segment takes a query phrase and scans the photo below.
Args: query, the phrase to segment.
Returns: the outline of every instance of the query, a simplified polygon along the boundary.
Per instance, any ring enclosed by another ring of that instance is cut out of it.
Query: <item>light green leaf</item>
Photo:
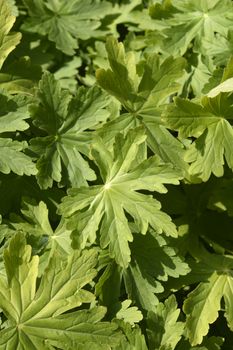
[[[116,138],[113,152],[108,151],[103,143],[99,139],[92,147],[92,155],[100,171],[103,182],[103,185],[98,185],[87,188],[72,189],[68,191],[68,196],[64,198],[63,202],[60,207],[60,211],[67,217],[71,217],[71,225],[74,231],[72,237],[78,246],[84,247],[87,241],[93,243],[96,238],[96,233],[99,228],[100,232],[100,244],[102,248],[109,246],[110,256],[115,258],[118,264],[123,267],[127,267],[130,260],[130,250],[128,244],[133,238],[125,212],[129,213],[135,222],[141,233],[145,234],[150,224],[158,234],[164,232],[168,235],[176,236],[176,230],[168,215],[160,211],[160,203],[151,196],[136,192],[139,190],[157,191],[163,193],[167,191],[163,184],[168,183],[178,184],[178,181],[181,177],[178,171],[174,170],[172,166],[161,162],[156,156],[143,160],[143,158],[137,158],[146,138],[143,128],[137,128],[130,130],[125,138],[120,133]]]
[[[149,311],[147,321],[147,332],[149,340],[150,348],[158,350],[174,350],[181,337],[183,333],[184,327],[184,323],[177,321],[180,311],[177,307],[176,297],[172,294],[164,303],[160,303],[155,307],[154,307],[153,311]]]
[[[1,27],[0,32],[0,69],[1,69],[4,62],[11,51],[13,51],[20,41],[21,37],[20,33],[9,33],[14,23],[16,18],[12,14],[12,12],[9,4],[4,0],[0,0],[0,23]]]
[[[203,46],[208,54],[209,55],[213,57],[213,59],[214,63],[218,66],[225,66],[230,58],[232,57],[233,53],[233,30],[229,29],[227,35],[221,35],[217,33],[214,38],[207,40],[208,39],[203,40]]]
[[[30,157],[21,152],[21,151],[27,147],[26,142],[13,141],[7,138],[0,138],[0,171],[5,174],[9,174],[10,170],[19,175],[35,175],[37,172],[35,165],[32,161]]]
[[[232,92],[233,90],[233,78],[229,78],[217,86],[207,93],[207,96],[212,98],[218,95],[219,93],[224,92]]]
[[[135,306],[130,306],[132,302],[131,300],[127,299],[128,300],[124,300],[121,304],[120,309],[117,313],[116,316],[117,319],[121,319],[125,322],[130,324],[133,325],[136,323],[137,323],[143,319],[143,316],[140,310]]]
[[[35,165],[32,161],[32,159],[21,151],[27,148],[27,142],[25,141],[21,142],[6,138],[7,132],[23,131],[29,128],[29,124],[24,120],[29,118],[29,114],[27,108],[27,103],[31,101],[22,96],[16,96],[12,98],[7,97],[6,95],[0,94],[0,101],[1,105],[0,118],[0,171],[5,174],[9,174],[11,170],[12,171],[19,175],[29,175],[36,174],[37,172]]]
[[[219,122],[214,125],[209,126],[207,131],[202,134],[195,143],[191,145],[190,149],[188,150],[185,158],[187,161],[192,163],[189,170],[191,174],[200,177],[203,181],[207,181],[212,173],[219,178],[223,175],[224,171],[223,167],[224,163],[224,156],[227,163],[230,168],[233,169],[233,160],[231,151],[233,144],[233,130],[229,122],[223,119],[219,119]]]
[[[179,131],[180,138],[184,138],[186,137],[193,136],[197,137],[201,135],[208,125],[215,124],[219,121],[219,117],[200,104],[191,101],[187,99],[175,98],[174,103],[167,106],[166,112],[164,114],[164,119],[167,125],[173,130]]]
[[[225,316],[227,320],[229,328],[233,329],[232,309],[233,287],[233,280],[232,275],[233,261],[231,256],[221,256],[209,254],[204,257],[207,261],[210,269],[212,268],[212,274],[204,281],[199,284],[188,296],[184,303],[184,311],[187,315],[186,328],[186,332],[191,344],[194,345],[201,344],[203,337],[209,332],[209,324],[212,324],[217,319],[221,306],[221,301],[224,297],[225,307]]]
[[[29,124],[25,120],[30,117],[28,110],[28,106],[27,106],[30,101],[30,98],[29,100],[23,96],[17,96],[10,98],[4,94],[0,94],[1,111],[0,112],[0,133],[20,131],[23,131],[29,128]]]
[[[22,234],[18,233],[11,240],[4,254],[5,265],[7,276],[7,282],[4,278],[0,278],[0,307],[11,322],[6,328],[0,331],[0,349],[8,349],[9,344],[17,349],[49,349],[48,344],[64,349],[69,349],[84,344],[95,342],[107,350],[111,346],[116,345],[120,341],[118,334],[114,332],[117,327],[106,322],[99,322],[105,314],[105,309],[101,307],[96,307],[90,310],[86,309],[67,313],[83,303],[89,303],[94,299],[94,295],[82,288],[92,280],[96,274],[95,267],[97,260],[97,255],[95,249],[72,253],[69,257],[64,258],[53,256],[50,261],[48,266],[40,281],[37,281],[39,257],[35,256],[31,257],[31,246],[27,245]]]
[[[189,68],[187,69],[188,73],[188,75],[184,88],[186,89],[190,86],[191,89],[188,89],[188,92],[193,94],[197,97],[201,96],[204,87],[212,76],[213,71],[215,67],[211,61],[207,55],[207,57],[203,55],[194,53],[190,58],[189,62],[190,64]]]
[[[205,96],[202,98],[200,103],[198,103],[187,100],[176,98],[175,104],[168,105],[166,113],[164,115],[164,119],[169,127],[173,130],[179,131],[180,137],[192,136],[197,137],[196,141],[192,143],[185,156],[185,160],[191,163],[189,173],[193,176],[200,178],[204,181],[207,181],[212,173],[219,178],[223,173],[224,157],[229,167],[233,170],[233,160],[231,151],[233,144],[233,131],[230,122],[233,110],[232,105],[232,101],[233,95],[225,93],[221,93],[212,98]]]
[[[12,15],[17,16],[19,15],[19,13],[16,3],[17,0],[6,0],[6,1],[11,9]]]
[[[218,276],[217,274],[213,274],[207,283],[201,283],[193,292],[189,294],[188,299],[185,300],[184,307],[184,312],[188,315],[187,322],[187,332],[189,338],[192,345],[196,345],[201,343],[203,338],[208,332],[209,328],[209,324],[214,322],[218,316],[218,312],[220,309],[220,303],[223,293],[223,289],[227,279],[223,276]]]
[[[39,103],[31,106],[31,113],[35,125],[46,132],[48,136],[35,138],[31,140],[31,148],[40,157],[37,163],[38,173],[37,177],[39,185],[43,188],[51,187],[54,181],[58,181],[61,185],[70,184],[74,186],[87,186],[87,180],[92,181],[96,179],[95,173],[89,166],[88,162],[84,159],[83,154],[89,156],[89,145],[92,138],[92,134],[89,129],[93,128],[108,117],[109,113],[105,108],[109,102],[105,94],[102,93],[99,88],[95,87],[88,89],[81,87],[78,90],[76,96],[72,98],[72,95],[66,90],[62,90],[60,85],[50,73],[45,73],[40,83],[37,97]]]

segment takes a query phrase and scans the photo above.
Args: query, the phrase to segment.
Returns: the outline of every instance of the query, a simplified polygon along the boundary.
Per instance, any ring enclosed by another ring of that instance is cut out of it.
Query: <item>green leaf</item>
[[[185,60],[181,58],[175,60],[170,57],[161,63],[158,55],[152,54],[147,54],[145,60],[141,60],[138,69],[136,65],[137,61],[134,52],[126,52],[122,43],[118,43],[115,38],[109,37],[106,43],[106,48],[111,69],[106,70],[102,69],[97,70],[96,74],[98,83],[102,87],[115,97],[121,102],[128,112],[133,112],[135,117],[140,116],[153,116],[149,108],[153,99],[154,103],[153,107],[156,111],[156,107],[163,103],[169,95],[177,91],[178,87],[176,81],[182,75],[185,64]]]
[[[154,306],[158,304],[158,296],[156,296],[164,291],[163,282],[167,281],[169,277],[177,278],[188,273],[189,272],[189,268],[187,264],[183,262],[176,252],[166,241],[162,236],[156,236],[153,230],[144,237],[138,234],[135,234],[134,241],[131,245],[132,255],[132,260],[128,268],[123,274],[126,288],[129,297],[133,300],[145,310],[154,310]]]
[[[121,293],[122,272],[122,268],[116,264],[114,260],[110,259],[108,252],[102,249],[99,256],[99,268],[101,271],[104,267],[104,270],[95,286],[95,294],[100,301],[102,305],[106,306],[108,310],[106,315],[110,317],[115,317],[116,311],[115,305],[119,305],[119,300]]]
[[[13,51],[20,41],[21,37],[21,33],[9,33],[14,23],[16,18],[12,14],[10,6],[9,6],[5,0],[0,0],[0,23],[1,27],[0,32],[0,69],[1,69],[4,62],[11,51]]]
[[[28,0],[23,0],[24,3],[28,10],[29,16],[23,24],[22,29],[30,32],[37,33],[48,36],[48,40],[55,42],[56,48],[68,55],[73,55],[78,47],[78,39],[86,40],[96,35],[101,24],[100,20],[105,16],[111,12],[111,7],[109,3],[105,1],[99,1],[87,0],[84,2],[81,0],[72,0],[68,2],[64,0],[56,1]]]
[[[148,350],[145,338],[140,329],[136,324],[133,329],[130,325],[126,323],[123,323],[123,321],[115,320],[116,321],[120,328],[124,333],[126,337],[126,339],[122,339],[120,345],[116,347],[116,350]]]
[[[124,130],[126,131],[136,126],[143,125],[148,136],[147,141],[150,148],[166,162],[170,162],[180,169],[185,170],[186,165],[183,159],[183,145],[168,132],[161,119],[161,107],[173,93],[177,92],[179,86],[175,81],[182,76],[185,63],[184,59],[180,58],[174,59],[170,57],[161,62],[159,56],[151,53],[146,55],[145,60],[141,60],[137,66],[136,58],[132,51],[126,53],[123,44],[118,42],[113,38],[108,38],[106,45],[110,65],[111,69],[106,70],[102,69],[97,70],[96,75],[98,84],[110,94],[117,98],[128,112],[113,121],[106,124],[99,134],[106,140],[114,137],[118,131]]]
[[[139,83],[139,78],[136,71],[136,65],[134,53],[130,52],[126,55],[123,43],[118,43],[116,39],[112,38],[108,38],[106,45],[106,49],[108,53],[108,57],[110,65],[112,70],[108,69],[108,70],[101,69],[97,70],[96,75],[99,85],[119,99],[126,109],[132,109],[133,106],[131,101],[137,98],[136,93],[137,88]]]
[[[0,171],[5,174],[9,174],[10,170],[19,175],[24,175],[22,174],[29,175],[35,174],[37,173],[35,165],[32,161],[28,156],[21,152],[23,150],[27,147],[27,144],[9,139],[5,138],[0,139]]]
[[[233,235],[233,130],[233,3],[229,0],[0,0],[0,350],[231,350],[233,340]]]
[[[1,71],[0,76],[0,88],[9,93],[10,94],[17,94],[21,93],[29,95],[33,95],[34,89],[38,82],[41,77],[41,66],[32,64],[30,59],[27,57],[21,57],[21,58],[9,63],[4,65]]]
[[[73,93],[75,93],[77,89],[77,79],[76,79],[78,72],[78,68],[82,65],[82,61],[80,57],[74,57],[73,59],[65,63],[62,67],[57,70],[54,74],[55,79],[59,80],[60,83],[62,88],[70,90]]]
[[[221,348],[221,344],[222,346],[224,342],[223,338],[219,337],[218,337],[213,336],[208,338],[203,341],[203,346],[206,347],[207,350],[220,350]]]
[[[178,0],[171,0],[172,7],[167,8],[165,13],[162,14],[164,18],[163,19],[164,24],[168,27],[164,29],[163,33],[165,38],[161,49],[173,55],[183,55],[188,49],[191,43],[194,42],[194,45],[197,49],[205,54],[204,48],[202,46],[202,40],[207,39],[212,40],[215,33],[219,33],[222,35],[226,35],[228,29],[232,27],[232,14],[231,10],[233,6],[231,0],[208,0],[204,1],[200,0],[195,1],[189,0],[182,2]],[[150,10],[153,16],[154,7],[158,4],[154,4]],[[165,4],[167,1],[163,0],[161,4]]]
[[[19,175],[30,175],[34,174],[35,175],[37,171],[35,165],[32,161],[32,159],[21,151],[27,148],[27,142],[25,141],[21,142],[13,140],[10,138],[6,138],[5,133],[8,133],[16,131],[23,131],[29,128],[29,124],[24,120],[29,118],[29,114],[27,110],[27,106],[28,100],[24,97],[17,97],[9,98],[1,93],[0,95],[1,108],[0,115],[0,171],[4,173],[4,174],[8,174],[12,171]]]
[[[161,1],[161,3],[156,2],[152,5],[149,8],[149,13],[152,18],[155,19],[161,20],[162,19],[170,18],[179,11],[173,6],[171,1],[169,0],[164,0],[166,1]]]
[[[19,13],[18,9],[16,5],[16,1],[18,0],[5,0],[7,1],[7,5],[11,8],[12,15],[17,16],[19,15]]]
[[[232,289],[233,291],[233,280],[232,275],[233,261],[231,256],[221,256],[210,254],[206,254],[205,259],[209,266],[209,269],[213,271],[210,276],[204,281],[199,284],[188,296],[184,303],[184,311],[187,315],[186,328],[186,332],[191,344],[194,345],[201,344],[203,337],[208,334],[209,324],[212,324],[217,319],[221,306],[221,301],[224,297],[225,307],[225,315],[229,327],[232,331],[233,327],[232,310],[232,305],[231,301],[233,296]]]
[[[118,30],[118,26],[121,24],[126,25],[128,30],[132,32],[140,30],[154,29],[159,26],[156,22],[156,26],[149,16],[148,10],[145,5],[141,0],[132,0],[129,2],[118,2],[120,3],[115,2],[112,12],[116,16],[111,16],[113,17],[112,22],[107,26],[110,30],[112,35],[117,36],[119,35]]]
[[[169,216],[160,210],[160,203],[151,196],[136,192],[140,190],[157,191],[163,193],[167,192],[163,184],[168,183],[178,184],[178,179],[181,179],[180,174],[169,165],[163,163],[155,156],[144,160],[137,157],[146,137],[142,128],[137,128],[130,130],[125,138],[120,133],[116,138],[113,152],[108,151],[104,145],[100,140],[92,146],[92,155],[100,170],[101,176],[103,181],[103,185],[98,185],[87,188],[72,189],[68,191],[68,197],[65,197],[59,210],[67,217],[71,217],[72,225],[74,230],[72,237],[78,246],[84,247],[87,241],[93,243],[96,239],[96,231],[100,229],[100,244],[102,248],[109,246],[110,256],[115,258],[118,264],[123,267],[127,267],[130,260],[130,250],[128,244],[133,238],[126,216],[126,212],[131,216],[142,234],[145,234],[150,224],[158,234],[164,232],[168,235],[176,236],[176,228],[171,222]]]
[[[232,92],[233,90],[233,78],[229,78],[214,88],[210,91],[208,92],[207,96],[212,98],[217,96],[219,93],[224,92]]]
[[[54,230],[53,230],[50,223],[49,218],[49,213],[46,204],[41,200],[37,206],[34,201],[24,200],[24,205],[21,211],[24,218],[12,215],[10,225],[14,230],[22,232],[25,234],[29,241],[33,242],[34,252],[39,253],[37,252],[43,249],[43,254],[40,258],[39,275],[43,274],[44,270],[47,266],[51,257],[54,254],[61,255],[61,257],[72,253],[71,245],[71,241],[70,237],[71,231],[66,228],[66,223],[63,217]],[[38,251],[37,251],[35,242],[38,242]]]
[[[13,173],[5,175],[3,174],[0,175],[0,213],[3,215],[7,215],[12,212],[19,212],[19,208],[21,207],[21,201],[23,197],[32,197],[39,202],[41,200],[45,202],[49,209],[50,217],[54,220],[58,219],[55,213],[57,208],[57,203],[60,202],[62,196],[64,196],[64,191],[55,188],[42,191],[39,187],[35,178],[26,176],[19,176]]]
[[[209,80],[205,85],[202,91],[202,93],[206,94],[207,93],[216,86],[221,83],[223,75],[223,69],[219,67],[214,70],[212,75],[209,79]]]
[[[208,39],[203,40],[203,46],[208,54],[209,55],[213,57],[213,60],[216,65],[221,66],[225,66],[231,57],[233,53],[233,30],[229,29],[228,34],[223,36],[217,33],[214,38],[208,40]]]
[[[184,327],[184,323],[177,321],[180,311],[177,307],[176,297],[172,294],[164,303],[160,303],[155,307],[154,307],[153,311],[149,311],[147,318],[147,332],[151,349],[166,350],[174,350],[181,337],[183,333]]]
[[[124,300],[121,304],[120,302],[120,308],[116,315],[116,318],[119,319],[123,319],[124,321],[125,322],[130,324],[131,326],[137,323],[143,319],[143,316],[136,306],[130,306],[132,302],[131,300],[127,299],[128,300]]]
[[[190,55],[189,61],[190,65],[188,69],[187,68],[188,73],[188,77],[186,81],[184,86],[184,90],[187,89],[188,91],[187,96],[188,94],[189,93],[193,94],[192,93],[197,97],[201,96],[202,93],[205,86],[208,82],[209,80],[212,76],[213,71],[215,67],[209,57],[204,56],[204,55],[193,53],[194,54]],[[185,96],[184,94],[183,92],[183,96]]]
[[[177,350],[220,350],[222,349],[221,345],[222,346],[224,342],[224,339],[220,337],[213,336],[211,337],[205,337],[203,342],[202,345],[193,347],[190,344],[187,340],[182,340],[178,345]]]
[[[212,98],[206,96],[202,98],[200,103],[195,103],[191,101],[177,98],[174,105],[168,105],[164,119],[169,127],[173,130],[179,131],[180,137],[195,136],[197,139],[188,150],[185,157],[186,161],[191,163],[189,171],[192,176],[196,176],[206,182],[212,173],[218,177],[223,175],[224,156],[229,167],[233,170],[233,161],[231,153],[231,149],[233,144],[233,131],[230,122],[232,118],[232,101],[233,95],[225,93],[221,93]]]
[[[92,294],[82,288],[93,279],[96,274],[95,267],[97,260],[97,255],[95,249],[72,253],[68,258],[52,257],[46,270],[40,281],[37,281],[39,256],[31,256],[31,246],[27,245],[23,236],[19,232],[11,240],[8,249],[5,250],[4,257],[7,279],[0,278],[0,307],[10,322],[6,328],[0,331],[0,349],[7,349],[9,345],[18,349],[25,348],[37,349],[48,348],[48,344],[64,349],[70,349],[74,346],[95,342],[107,350],[109,346],[117,345],[119,337],[115,332],[116,327],[106,322],[99,322],[106,312],[103,307],[67,312],[84,303],[90,302],[95,298]]]
[[[89,156],[89,145],[92,139],[92,134],[90,130],[106,119],[110,113],[104,108],[109,102],[104,94],[96,86],[88,90],[81,86],[78,90],[76,96],[72,98],[72,95],[66,90],[62,90],[60,85],[50,73],[45,73],[40,83],[37,96],[38,100],[38,104],[32,105],[30,110],[35,125],[42,130],[46,132],[48,136],[35,138],[31,140],[31,149],[40,157],[37,163],[38,173],[37,177],[39,185],[43,188],[52,187],[53,181],[57,181],[61,185],[70,184],[73,186],[87,186],[87,180],[92,181],[96,179],[95,173],[84,158],[83,155]]]
[[[0,133],[12,132],[19,131],[23,131],[29,128],[29,124],[25,120],[30,117],[27,104],[31,101],[23,96],[17,96],[10,98],[4,94],[0,94],[1,111],[0,112]]]

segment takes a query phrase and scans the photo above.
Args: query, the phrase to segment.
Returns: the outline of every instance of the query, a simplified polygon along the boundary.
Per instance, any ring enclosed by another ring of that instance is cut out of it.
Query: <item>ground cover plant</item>
[[[0,0],[0,299],[0,350],[86,349],[103,350],[233,350],[233,47],[233,2],[229,0],[69,0]]]

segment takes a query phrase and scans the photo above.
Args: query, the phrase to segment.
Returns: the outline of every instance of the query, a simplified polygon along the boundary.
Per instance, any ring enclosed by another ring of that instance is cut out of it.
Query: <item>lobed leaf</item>
[[[125,139],[120,133],[116,138],[114,149],[112,153],[105,149],[104,145],[100,141],[92,146],[92,155],[101,172],[103,185],[97,185],[90,188],[82,188],[69,190],[68,195],[64,200],[60,207],[60,211],[67,217],[71,217],[72,227],[74,230],[72,237],[78,246],[84,247],[87,241],[93,243],[96,239],[96,232],[100,229],[100,244],[102,248],[109,246],[110,256],[116,259],[117,263],[123,267],[127,267],[130,260],[130,250],[128,244],[133,238],[125,212],[131,216],[142,234],[145,234],[150,224],[158,234],[164,232],[168,235],[176,236],[176,230],[168,215],[160,211],[160,203],[151,196],[136,192],[143,189],[151,191],[167,192],[162,183],[169,183],[178,184],[178,180],[180,176],[179,172],[173,169],[170,165],[161,163],[156,156],[141,162],[136,161],[136,168],[134,165],[141,146],[145,139],[143,128],[139,128],[129,131]]]
[[[11,240],[9,246],[4,253],[4,258],[7,277],[7,282],[4,277],[0,277],[0,307],[7,318],[12,322],[0,331],[0,349],[7,349],[9,345],[18,349],[31,347],[31,349],[48,348],[48,344],[64,349],[95,342],[107,350],[110,345],[116,345],[120,341],[119,334],[114,332],[117,327],[106,322],[98,322],[103,318],[105,311],[104,307],[69,312],[83,303],[91,302],[94,298],[93,294],[82,288],[91,281],[96,274],[95,267],[97,260],[97,253],[95,249],[83,251],[82,254],[78,251],[72,253],[69,257],[63,258],[53,255],[40,281],[37,281],[39,256],[31,256],[31,246],[27,245],[22,234],[18,233]]]
[[[96,176],[83,155],[89,155],[89,145],[92,139],[92,134],[89,129],[93,128],[108,117],[108,113],[105,108],[109,102],[104,94],[96,87],[91,88],[90,90],[80,87],[74,99],[67,90],[62,90],[58,81],[56,81],[53,75],[49,73],[45,73],[40,81],[37,99],[37,104],[32,105],[30,109],[34,124],[40,129],[46,132],[47,136],[42,137],[37,137],[31,140],[31,149],[37,154],[39,158],[37,163],[38,173],[37,177],[39,185],[43,188],[52,187],[53,181],[57,181],[61,185],[70,184],[73,186],[87,186],[87,181],[92,181],[96,179]]]

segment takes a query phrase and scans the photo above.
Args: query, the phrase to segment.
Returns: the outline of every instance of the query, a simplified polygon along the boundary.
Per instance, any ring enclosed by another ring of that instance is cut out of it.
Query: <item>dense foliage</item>
[[[0,350],[41,350],[45,349],[100,350],[232,350],[233,332],[233,61],[233,2],[229,0],[161,0],[0,0],[0,313]]]

